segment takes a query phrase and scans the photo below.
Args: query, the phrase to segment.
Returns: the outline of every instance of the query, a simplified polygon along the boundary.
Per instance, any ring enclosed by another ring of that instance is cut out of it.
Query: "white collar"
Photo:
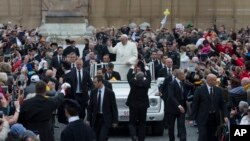
[[[66,70],[65,73],[66,74],[70,72],[72,70]]]
[[[80,119],[79,116],[71,116],[73,117],[69,117],[68,120],[69,123],[73,122]]]
[[[100,91],[104,92],[105,86],[103,85],[104,86],[100,89],[97,90],[102,90]]]
[[[206,83],[208,90],[210,91],[211,86],[210,86]]]
[[[76,68],[76,70],[82,72],[83,69],[81,68],[80,70]]]
[[[180,84],[181,81],[176,77],[177,78],[175,78],[178,83]]]

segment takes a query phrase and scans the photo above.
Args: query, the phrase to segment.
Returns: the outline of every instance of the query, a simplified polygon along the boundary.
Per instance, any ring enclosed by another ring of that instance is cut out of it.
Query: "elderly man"
[[[236,97],[240,96],[239,97],[243,96],[243,97],[239,99],[249,102],[247,103],[250,103],[250,78],[246,77],[244,77],[241,81],[241,86],[235,88],[229,91],[231,98],[232,96],[235,100],[233,104],[236,105],[238,105],[239,100],[235,99],[235,97]],[[244,96],[247,95],[247,98]]]
[[[246,92],[247,96],[247,100],[245,100],[249,103],[247,104],[250,104],[250,78],[245,77],[241,80],[241,84]]]
[[[222,90],[216,86],[217,80],[217,79],[216,75],[210,73],[209,75],[208,73],[206,80],[206,84],[205,84],[201,86],[195,91],[193,103],[192,110],[193,111],[191,119],[196,120],[197,122],[199,132],[198,141],[216,141],[218,140],[215,134],[217,128],[220,124],[221,117],[225,118],[224,119],[224,122],[228,122],[225,106],[222,94]]]
[[[128,41],[128,36],[124,34],[120,37],[121,42],[117,43],[118,44],[114,47],[112,47],[112,44],[109,40],[108,43],[108,49],[110,53],[116,54],[116,62],[120,63],[124,63],[128,65],[135,64],[138,57],[138,53],[137,49],[136,44],[130,41]]]
[[[246,86],[249,84],[250,84],[250,79],[248,77],[244,77],[241,81],[241,86],[234,88],[229,91],[231,94],[244,94],[247,92],[245,91],[247,88]],[[244,88],[245,86],[245,89]]]

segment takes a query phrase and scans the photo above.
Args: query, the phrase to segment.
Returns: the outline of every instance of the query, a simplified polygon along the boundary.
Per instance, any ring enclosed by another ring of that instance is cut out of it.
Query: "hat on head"
[[[31,82],[36,82],[40,81],[40,79],[38,75],[34,75],[32,76],[31,77]]]
[[[23,136],[26,131],[26,128],[21,124],[17,123],[13,125],[12,125],[10,129],[10,133],[11,133],[16,136]]]
[[[126,34],[122,34],[121,37],[126,38],[128,39],[128,35]]]
[[[35,138],[37,137],[35,133],[30,130],[26,130],[23,135],[24,137],[28,137]]]

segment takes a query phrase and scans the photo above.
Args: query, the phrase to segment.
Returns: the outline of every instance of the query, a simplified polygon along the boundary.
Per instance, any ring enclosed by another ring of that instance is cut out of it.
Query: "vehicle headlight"
[[[149,102],[151,107],[153,107],[157,106],[158,102],[157,99],[150,99]]]

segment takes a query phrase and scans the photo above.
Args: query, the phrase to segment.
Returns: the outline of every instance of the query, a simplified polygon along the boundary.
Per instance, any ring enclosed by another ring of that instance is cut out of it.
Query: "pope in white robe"
[[[125,80],[127,72],[124,73],[124,76],[122,71],[127,70],[129,69],[126,69],[130,67],[130,66],[135,64],[138,58],[138,53],[136,44],[128,40],[128,36],[124,34],[122,35],[121,36],[121,42],[117,43],[118,44],[114,47],[113,48],[110,42],[108,45],[108,49],[110,53],[116,54],[116,59],[115,66],[114,70],[118,71],[120,73],[122,81],[123,80]]]

